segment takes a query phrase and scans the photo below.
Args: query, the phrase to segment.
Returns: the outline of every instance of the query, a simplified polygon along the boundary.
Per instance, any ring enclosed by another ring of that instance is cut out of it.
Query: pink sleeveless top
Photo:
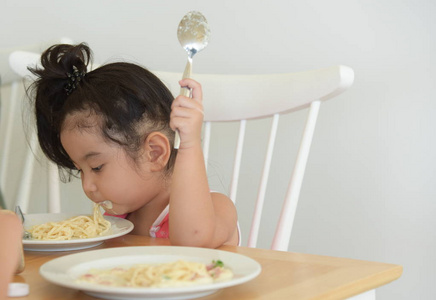
[[[152,225],[149,230],[149,233],[151,237],[160,238],[169,238],[169,205],[166,206],[166,207],[161,213]],[[237,224],[238,235],[239,237],[238,245],[241,246],[241,233],[239,225],[239,221]],[[113,215],[106,213],[103,214],[105,215],[112,216],[126,219],[127,218],[127,214],[119,215]]]
[[[149,233],[151,237],[162,238],[169,238],[169,205],[167,205],[167,206],[158,217],[152,225],[149,230]],[[125,219],[127,218],[127,214],[119,215],[114,215],[106,213],[103,214],[105,215],[112,216],[121,218]]]

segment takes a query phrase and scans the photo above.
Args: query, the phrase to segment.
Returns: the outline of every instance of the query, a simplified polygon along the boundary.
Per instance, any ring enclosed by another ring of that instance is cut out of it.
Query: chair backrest
[[[27,65],[34,65],[39,59],[40,54],[30,51],[41,51],[55,43],[72,43],[71,39],[65,37],[57,40],[50,41],[42,44],[37,44],[5,49],[0,49],[0,68],[2,75],[1,86],[10,86],[8,99],[3,99],[2,103],[8,110],[1,111],[2,125],[4,125],[1,147],[0,168],[0,191],[5,191],[10,185],[6,183],[9,173],[8,167],[10,163],[11,151],[13,151],[12,142],[14,138],[15,131],[14,124],[21,124],[21,120],[16,120],[20,115],[19,110],[23,94],[23,77],[30,74],[27,70]],[[29,201],[31,194],[31,184],[33,175],[34,166],[36,159],[33,150],[38,149],[35,133],[31,133],[29,137],[29,147],[26,147],[24,158],[24,166],[21,173],[20,180],[15,198],[14,204],[20,206],[24,212],[27,212]],[[49,198],[47,211],[51,212],[60,212],[60,195],[59,178],[56,166],[50,163],[46,160],[48,168],[48,192]],[[19,54],[18,48],[26,51]],[[5,202],[2,206],[6,206]]]
[[[289,113],[308,108],[308,115],[294,166],[293,172],[289,180],[287,190],[271,247],[271,249],[287,251],[306,165],[318,114],[321,102],[332,98],[340,94],[352,85],[354,78],[354,72],[350,67],[340,65],[322,69],[297,73],[258,75],[217,75],[195,74],[194,78],[201,83],[206,95],[204,102],[205,121],[203,143],[203,150],[207,166],[211,136],[211,123],[236,121],[240,123],[238,136],[236,144],[232,176],[229,191],[229,196],[232,200],[236,201],[245,134],[247,121],[253,119],[272,118],[269,139],[259,145],[267,147],[261,178],[258,187],[258,193],[248,239],[248,247],[256,247],[265,198],[278,125],[280,115]],[[182,76],[178,73],[156,72],[158,76],[172,87],[173,93],[178,93],[178,86],[173,84]],[[249,148],[245,152],[254,150]]]
[[[272,118],[269,137],[267,141],[259,143],[259,147],[266,147],[266,151],[261,178],[258,186],[258,193],[248,239],[248,247],[256,247],[264,204],[276,136],[280,115],[287,114],[304,109],[309,110],[301,141],[291,177],[288,182],[287,192],[284,200],[271,247],[272,249],[286,251],[288,247],[308,156],[314,132],[319,109],[321,102],[335,97],[343,92],[352,85],[354,78],[354,73],[351,68],[340,65],[322,69],[303,72],[283,74],[251,75],[194,74],[193,78],[201,83],[206,95],[204,102],[205,121],[203,135],[203,148],[206,164],[208,166],[212,124],[222,122],[239,122],[239,131],[235,150],[232,176],[228,194],[233,201],[237,200],[238,186],[247,121],[266,118]],[[23,52],[15,52],[10,57],[11,68],[23,77],[28,75],[27,66],[39,61],[39,54]],[[175,96],[180,90],[177,83],[181,78],[182,73],[160,72],[154,73],[165,82]],[[52,207],[59,208],[59,198],[53,197],[50,201]],[[52,170],[52,177],[58,176],[54,166]]]

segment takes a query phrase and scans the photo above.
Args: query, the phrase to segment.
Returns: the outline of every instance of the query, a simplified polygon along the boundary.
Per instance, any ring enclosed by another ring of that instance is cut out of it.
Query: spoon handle
[[[192,69],[192,58],[188,58],[183,75],[182,74],[182,79],[189,78],[191,77]],[[188,88],[184,87],[182,87],[180,91],[180,95],[183,95],[187,97],[190,97],[190,91]]]
[[[189,78],[191,77],[192,69],[192,58],[188,58],[187,65],[186,63],[185,69],[183,74],[182,79]],[[178,130],[176,130],[175,135],[174,145],[174,149],[179,149],[180,145],[180,136]],[[180,95],[186,96],[187,97],[191,97],[191,92],[189,88],[185,87],[181,87],[180,91]]]

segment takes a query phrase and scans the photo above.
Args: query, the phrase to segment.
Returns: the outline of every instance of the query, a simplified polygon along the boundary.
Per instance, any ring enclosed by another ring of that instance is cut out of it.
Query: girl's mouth
[[[110,200],[106,200],[99,203],[101,206],[108,214],[113,215],[117,215],[121,214],[113,210],[113,204]]]
[[[111,210],[113,207],[113,205],[111,201],[110,200],[106,200],[100,203],[100,205],[106,210]]]

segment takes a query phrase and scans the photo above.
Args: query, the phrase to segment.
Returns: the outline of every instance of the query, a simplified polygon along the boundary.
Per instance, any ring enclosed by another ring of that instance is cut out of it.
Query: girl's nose
[[[89,175],[85,176],[85,175],[82,171],[81,177],[82,183],[82,187],[85,193],[88,195],[92,194],[92,193],[97,191],[97,187],[93,179],[92,175]]]

